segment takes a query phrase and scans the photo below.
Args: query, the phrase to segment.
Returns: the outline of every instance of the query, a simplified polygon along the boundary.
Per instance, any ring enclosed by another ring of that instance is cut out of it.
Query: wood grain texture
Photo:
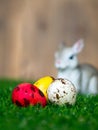
[[[54,66],[54,54],[60,42],[63,41],[68,45],[71,45],[79,39],[84,38],[85,43],[85,47],[83,51],[79,56],[80,62],[87,62],[94,65],[96,67],[98,67],[98,42],[98,4],[98,0],[73,0],[75,1],[69,0],[16,0],[0,0],[0,77],[24,78],[36,79],[43,76],[47,75],[51,75],[56,77],[56,70]]]

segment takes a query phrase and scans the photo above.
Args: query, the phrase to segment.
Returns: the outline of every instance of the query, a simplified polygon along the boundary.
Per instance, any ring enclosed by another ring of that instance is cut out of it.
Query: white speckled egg
[[[68,80],[67,79],[57,78],[59,79],[55,79],[49,86],[47,90],[47,93],[49,101],[56,104],[61,105],[68,104],[73,105],[74,104],[76,100],[76,96],[77,94],[75,86]]]

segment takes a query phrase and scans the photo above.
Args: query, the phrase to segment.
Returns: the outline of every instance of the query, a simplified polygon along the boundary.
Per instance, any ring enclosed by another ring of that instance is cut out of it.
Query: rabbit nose
[[[60,60],[58,60],[57,63],[60,64]]]

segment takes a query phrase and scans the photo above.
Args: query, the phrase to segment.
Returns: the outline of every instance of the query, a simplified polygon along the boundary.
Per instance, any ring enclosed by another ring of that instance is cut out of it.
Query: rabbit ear
[[[75,44],[74,44],[72,48],[74,53],[77,54],[81,52],[84,46],[84,42],[83,39],[78,40]]]
[[[62,41],[59,45],[58,49],[61,50],[65,47],[65,43],[63,42]]]

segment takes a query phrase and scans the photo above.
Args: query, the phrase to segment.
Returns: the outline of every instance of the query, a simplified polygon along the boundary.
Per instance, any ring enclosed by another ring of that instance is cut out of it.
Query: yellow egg
[[[43,77],[38,80],[33,84],[40,89],[44,94],[47,100],[48,100],[47,93],[48,86],[54,81],[54,78],[50,76],[47,76]]]

